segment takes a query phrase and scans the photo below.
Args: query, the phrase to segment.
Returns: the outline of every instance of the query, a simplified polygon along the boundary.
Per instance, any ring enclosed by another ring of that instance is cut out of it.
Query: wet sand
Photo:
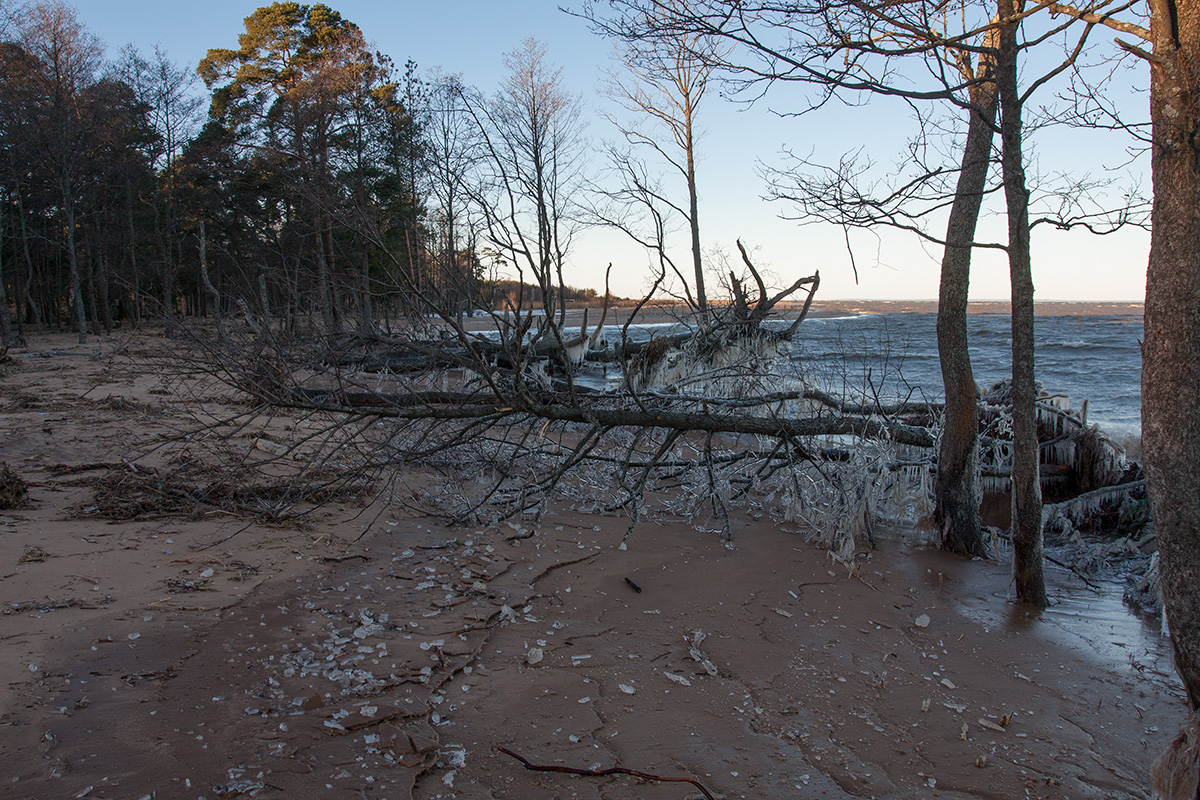
[[[737,520],[732,546],[680,523],[642,524],[621,548],[626,521],[560,510],[538,526],[452,529],[403,508],[363,509],[353,504],[327,506],[302,526],[270,526],[221,515],[178,515],[112,524],[92,513],[97,463],[116,464],[158,445],[139,465],[166,467],[188,453],[168,437],[191,426],[197,400],[219,414],[231,399],[220,395],[183,399],[131,358],[152,355],[165,341],[150,335],[76,347],[67,336],[38,339],[0,369],[0,457],[30,483],[31,507],[0,514],[0,637],[2,798],[58,797],[677,798],[702,796],[689,785],[530,772],[496,748],[503,745],[537,763],[588,769],[615,766],[700,781],[717,798],[1147,798],[1147,767],[1185,717],[1181,690],[1171,674],[1165,641],[1108,595],[1093,595],[1070,574],[1050,571],[1055,608],[1037,615],[1009,602],[1007,565],[948,557],[925,546],[919,531],[890,531],[851,570],[806,542],[805,531],[750,518]]]

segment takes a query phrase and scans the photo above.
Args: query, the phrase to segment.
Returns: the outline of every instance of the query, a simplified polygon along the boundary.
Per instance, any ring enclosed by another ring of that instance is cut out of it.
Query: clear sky
[[[778,219],[789,208],[764,201],[760,164],[779,164],[784,146],[833,164],[843,152],[863,147],[877,162],[892,163],[904,148],[908,114],[904,107],[878,102],[855,108],[838,108],[800,119],[782,117],[771,111],[788,111],[790,99],[786,92],[773,92],[753,108],[738,107],[712,94],[701,109],[700,122],[705,134],[699,145],[700,218],[705,245],[734,253],[737,237],[752,249],[755,261],[784,283],[820,269],[822,282],[819,299],[931,299],[937,296],[940,252],[905,233],[852,233],[859,280],[856,285],[842,230]],[[494,88],[503,70],[503,55],[531,34],[546,44],[550,59],[561,66],[568,88],[581,96],[589,111],[588,137],[596,141],[615,138],[615,131],[594,112],[610,103],[596,92],[602,71],[610,65],[611,45],[593,35],[583,22],[560,11],[555,0],[328,0],[327,4],[358,25],[377,48],[400,63],[412,58],[423,70],[439,66],[486,92]],[[159,43],[176,62],[195,65],[211,47],[235,47],[243,18],[264,2],[253,0],[211,0],[187,4],[166,0],[76,0],[81,21],[108,44],[111,55],[128,42],[147,52]],[[1142,300],[1149,235],[1139,230],[1107,236],[1054,232],[1044,225],[1033,234],[1036,297],[1048,300]],[[647,257],[612,232],[589,232],[577,240],[566,281],[575,285],[602,288],[604,266],[613,261],[613,291],[625,295],[637,294],[645,283]],[[1123,141],[1059,129],[1045,140],[1034,165],[1047,172],[1104,174],[1104,164],[1123,162]],[[974,300],[1007,298],[1007,264],[998,253],[977,254],[971,293]],[[1004,238],[1004,219],[994,215],[982,223],[994,240]],[[1129,96],[1120,102],[1146,106],[1145,96]],[[1144,158],[1123,172],[1145,171]]]

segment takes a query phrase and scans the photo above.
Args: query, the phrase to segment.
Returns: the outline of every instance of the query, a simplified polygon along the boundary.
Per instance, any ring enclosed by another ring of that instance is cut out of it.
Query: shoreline
[[[0,588],[7,638],[1,654],[0,746],[15,766],[5,792],[23,797],[163,795],[191,798],[240,791],[272,796],[399,798],[679,797],[679,788],[529,772],[495,749],[501,744],[536,762],[578,767],[618,765],[662,775],[690,775],[727,798],[838,798],[1147,797],[1147,767],[1187,715],[1165,641],[1130,613],[1114,621],[1111,601],[1088,608],[1090,593],[1072,574],[1050,568],[1051,591],[1062,609],[1037,614],[1009,602],[1009,565],[960,559],[926,547],[920,530],[889,529],[848,568],[808,542],[803,529],[748,512],[735,517],[732,544],[656,512],[625,541],[626,519],[555,509],[542,522],[451,528],[407,509],[333,501],[298,527],[217,515],[155,514],[120,522],[96,516],[97,481],[140,447],[157,449],[139,464],[167,473],[183,451],[168,438],[191,425],[193,403],[217,414],[231,402],[220,393],[182,399],[143,364],[170,341],[142,333],[102,359],[64,334],[39,343],[52,357],[17,360],[0,376],[3,458],[30,483],[31,507],[0,513],[0,557],[8,566]],[[405,473],[402,486],[419,487],[420,473]],[[233,442],[256,447],[257,431]],[[271,425],[301,424],[282,413]]]

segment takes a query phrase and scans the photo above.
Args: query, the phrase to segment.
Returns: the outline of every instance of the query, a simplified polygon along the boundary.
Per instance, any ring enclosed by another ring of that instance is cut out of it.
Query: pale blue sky
[[[779,118],[764,103],[748,110],[733,106],[713,95],[702,110],[699,172],[702,234],[706,247],[718,246],[733,252],[736,237],[755,249],[755,261],[769,268],[782,283],[821,269],[821,299],[929,299],[937,297],[939,252],[908,235],[859,233],[853,236],[860,280],[856,286],[841,230],[802,225],[777,219],[783,207],[763,201],[757,162],[778,163],[778,153],[785,145],[832,163],[845,151],[863,147],[878,161],[891,163],[904,145],[905,109],[876,102],[865,107],[836,109],[800,120]],[[421,67],[461,73],[467,82],[490,92],[502,71],[502,56],[531,34],[547,45],[550,59],[561,66],[569,88],[592,110],[607,102],[595,91],[612,46],[592,35],[581,21],[559,11],[554,0],[507,2],[475,0],[331,0],[327,3],[359,26],[376,47],[400,63],[411,58]],[[174,60],[194,66],[210,47],[235,47],[243,18],[263,3],[252,0],[209,0],[198,4],[143,0],[76,0],[81,20],[109,46],[111,54],[128,42],[147,52],[159,42]],[[1139,301],[1143,298],[1148,233],[1135,231],[1102,237],[1037,230],[1034,239],[1035,282],[1038,299]],[[646,257],[613,233],[589,233],[577,240],[567,281],[580,286],[602,286],[604,266],[614,261],[614,292],[633,295],[643,287]],[[1063,130],[1044,146],[1038,160],[1044,171],[1095,169],[1100,162],[1119,162],[1121,142],[1110,137],[1100,141]],[[997,253],[982,253],[977,257],[971,295],[976,300],[1008,297],[1007,265]],[[591,113],[587,135],[597,140],[615,136],[607,124]],[[790,98],[782,92],[769,94],[766,102],[786,111]],[[1003,219],[994,218],[983,223],[994,236],[1003,236]],[[1139,108],[1145,98],[1131,97],[1125,101]]]

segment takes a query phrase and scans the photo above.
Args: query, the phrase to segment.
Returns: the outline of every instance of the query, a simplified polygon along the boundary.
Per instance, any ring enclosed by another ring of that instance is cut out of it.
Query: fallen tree
[[[652,317],[648,295],[615,331],[598,326],[565,327],[566,312],[517,305],[465,319],[440,314],[433,305],[409,315],[412,323],[387,331],[291,336],[266,323],[215,340],[196,338],[200,356],[187,358],[180,373],[203,373],[238,391],[248,406],[236,418],[211,423],[215,436],[232,436],[265,415],[287,415],[296,420],[288,434],[259,440],[250,459],[274,469],[284,462],[299,483],[334,470],[375,486],[394,486],[398,475],[415,468],[425,476],[406,500],[455,522],[487,525],[518,516],[538,517],[552,505],[628,516],[631,524],[663,513],[731,537],[734,513],[764,513],[795,524],[846,560],[873,539],[873,526],[882,520],[916,524],[931,513],[943,405],[901,398],[893,402],[867,392],[835,394],[811,379],[795,356],[819,281],[817,274],[772,292],[743,248],[744,273],[730,275],[728,297],[702,314]],[[1089,466],[1098,455],[1080,444],[1090,436],[1084,417],[1059,407],[1049,395],[1038,404],[1044,483],[1066,499],[1085,472],[1091,479],[1114,470]],[[980,396],[984,481],[996,491],[1005,491],[1011,475],[1011,395],[1002,384]],[[802,291],[802,303],[783,302]],[[311,493],[292,492],[301,503]]]

